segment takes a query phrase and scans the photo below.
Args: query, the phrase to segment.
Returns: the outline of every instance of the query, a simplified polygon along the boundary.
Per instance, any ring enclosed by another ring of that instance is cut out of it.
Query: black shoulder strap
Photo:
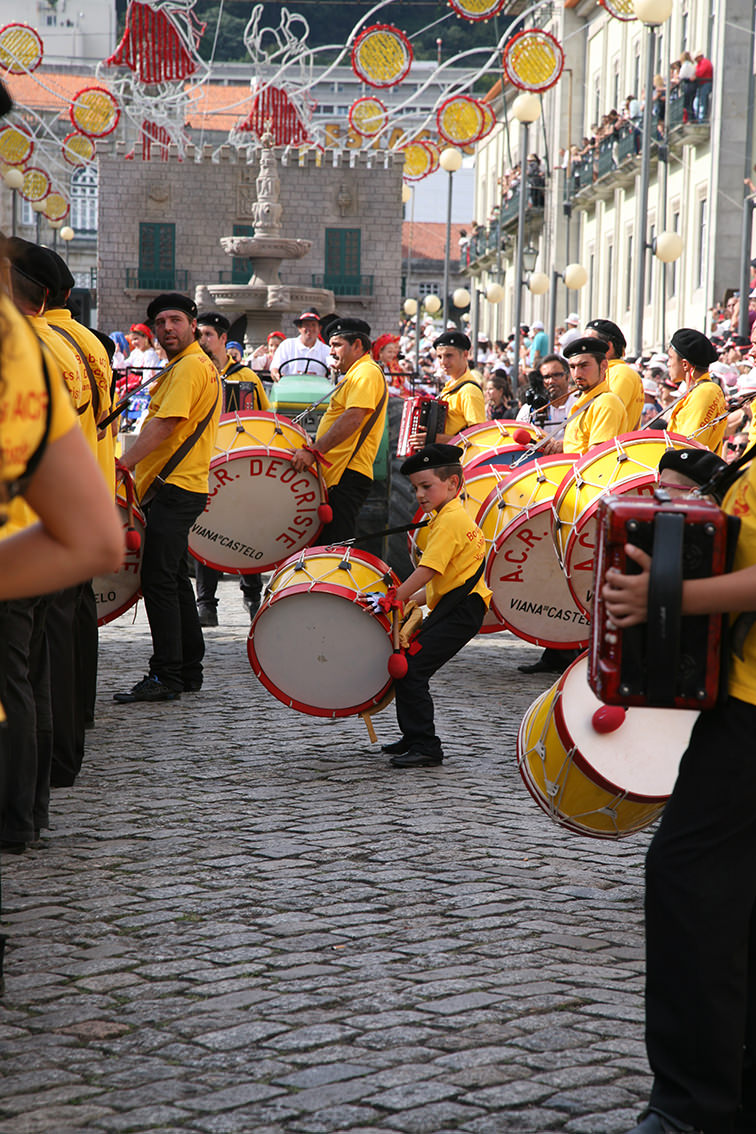
[[[242,369],[246,368],[246,364],[242,361],[238,361],[233,365],[226,371],[220,376],[223,378],[228,378]]]
[[[382,396],[377,406],[362,429],[359,437],[349,460],[350,464],[363,444],[379,417],[388,396],[388,387],[384,378],[384,387]]]
[[[98,385],[91,366],[85,353],[72,335],[59,326],[54,324],[49,324],[52,330],[65,339],[71,346],[84,366],[90,386],[93,411],[96,423],[100,415],[100,394]]]
[[[145,491],[141,499],[142,506],[148,504],[154,496],[157,491],[165,482],[167,478],[187,455],[206,428],[213,416],[219,398],[220,383],[216,382],[215,396],[212,407],[203,419],[198,424],[194,430],[171,456],[154,478]]]
[[[430,626],[448,616],[472,591],[482,576],[485,568],[485,558],[474,573],[466,581],[443,596],[428,617],[424,620],[422,629],[426,630]]]

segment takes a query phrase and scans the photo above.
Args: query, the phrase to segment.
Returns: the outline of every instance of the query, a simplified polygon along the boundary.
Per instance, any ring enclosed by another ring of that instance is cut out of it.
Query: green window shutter
[[[171,223],[143,223],[139,227],[139,287],[146,289],[169,289],[175,287],[175,225]]]
[[[247,284],[252,274],[252,265],[250,257],[232,257],[232,283],[237,284]],[[254,226],[247,224],[235,223],[233,226],[233,236],[254,236]]]
[[[328,228],[325,233],[325,243],[324,286],[341,295],[359,295],[361,290],[361,230]]]

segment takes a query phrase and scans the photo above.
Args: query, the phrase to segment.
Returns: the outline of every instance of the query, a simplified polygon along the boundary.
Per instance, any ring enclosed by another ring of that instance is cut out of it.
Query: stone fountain
[[[213,306],[224,313],[232,322],[243,314],[247,318],[246,338],[249,345],[261,344],[272,330],[283,330],[287,336],[295,334],[291,318],[314,306],[322,316],[335,310],[335,295],[328,289],[282,284],[279,273],[282,261],[301,259],[310,252],[312,241],[281,236],[280,182],[270,126],[268,122],[261,140],[260,172],[256,180],[257,200],[252,209],[255,236],[224,236],[219,242],[229,256],[251,258],[253,271],[247,284],[200,285],[196,290],[195,299],[200,308]]]

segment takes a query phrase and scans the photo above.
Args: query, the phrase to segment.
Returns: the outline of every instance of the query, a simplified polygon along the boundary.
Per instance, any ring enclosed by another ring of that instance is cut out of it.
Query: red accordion
[[[672,503],[636,497],[609,495],[600,501],[597,515],[598,535],[595,563],[592,627],[588,680],[593,691],[604,703],[634,706],[703,709],[714,706],[726,679],[725,633],[726,617],[721,615],[681,616],[682,580],[719,575],[730,569],[736,533],[729,518],[714,504],[694,497]],[[625,543],[633,544],[652,556],[646,623],[621,630],[609,623],[601,593],[608,568],[615,567],[624,574],[638,573],[639,567],[625,554]]]
[[[426,444],[433,443],[438,433],[443,433],[448,408],[446,402],[430,396],[418,396],[406,400],[403,410],[396,453],[397,457],[407,457],[418,451],[419,447],[410,443],[410,439],[418,428],[426,428]]]

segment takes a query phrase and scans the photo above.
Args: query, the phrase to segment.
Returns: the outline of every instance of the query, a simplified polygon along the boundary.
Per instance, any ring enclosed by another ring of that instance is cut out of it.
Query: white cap
[[[537,330],[544,331],[544,323],[540,321],[535,321],[531,326],[531,330]]]
[[[579,325],[580,319],[578,313],[573,312],[568,315],[566,322],[572,325]]]
[[[736,385],[738,378],[738,370],[733,366],[720,362],[713,362],[709,368],[709,373],[713,376],[722,380],[728,385]]]
[[[667,369],[668,363],[668,358],[667,354],[657,353],[651,356],[647,364],[648,368],[660,368]]]
[[[653,379],[647,378],[642,379],[643,392],[656,396],[658,395],[658,385]]]
[[[737,384],[739,390],[743,393],[756,391],[756,368],[752,368],[748,373],[739,376]]]

